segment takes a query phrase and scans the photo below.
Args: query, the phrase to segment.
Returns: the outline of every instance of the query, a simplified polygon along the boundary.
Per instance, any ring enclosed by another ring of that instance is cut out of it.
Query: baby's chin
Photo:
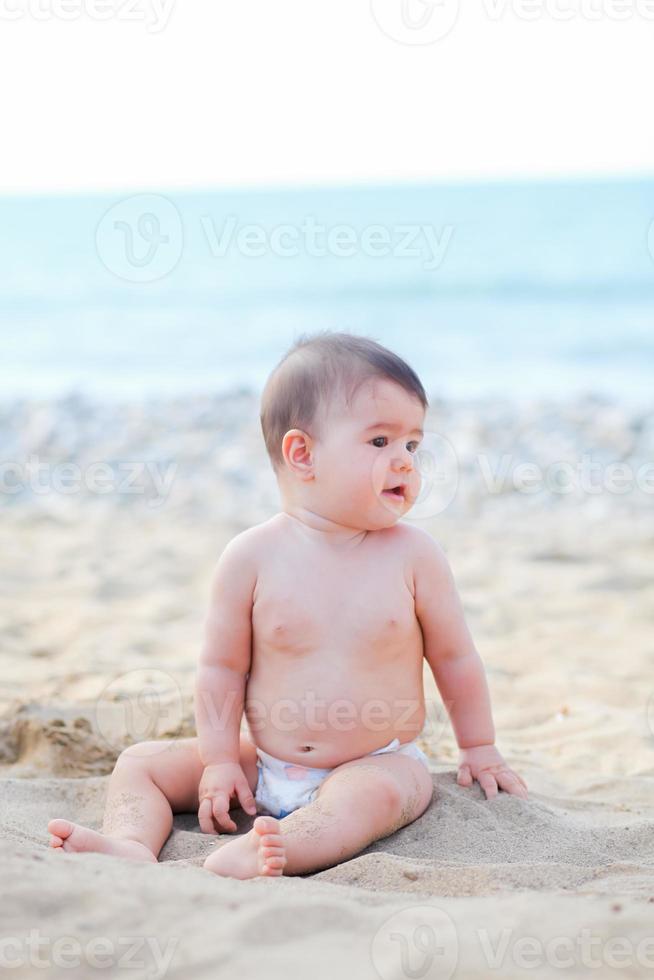
[[[379,530],[393,526],[398,523],[405,513],[405,509],[398,508],[396,512],[386,507],[382,503],[381,508],[374,516],[370,514],[370,520],[368,520],[365,529],[368,530]]]

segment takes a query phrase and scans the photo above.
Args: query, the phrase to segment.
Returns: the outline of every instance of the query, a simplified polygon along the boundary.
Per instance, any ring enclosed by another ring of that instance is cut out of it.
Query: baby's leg
[[[198,753],[198,738],[137,743],[121,753],[110,779],[101,834],[63,819],[52,819],[48,825],[52,847],[61,847],[66,851],[98,851],[137,860],[155,861],[172,828],[173,812],[197,812],[199,806],[198,789],[204,767]],[[253,793],[257,782],[256,750],[248,738],[242,736],[240,744],[240,762]]]
[[[433,791],[431,776],[422,762],[404,755],[388,754],[351,761],[335,768],[321,785],[315,800],[278,821],[274,818],[261,816],[256,819],[252,831],[236,840],[228,842],[211,854],[203,866],[217,874],[246,879],[262,873],[262,852],[269,848],[286,875],[301,875],[335,865],[356,855],[374,841],[387,836],[419,817],[429,805]]]

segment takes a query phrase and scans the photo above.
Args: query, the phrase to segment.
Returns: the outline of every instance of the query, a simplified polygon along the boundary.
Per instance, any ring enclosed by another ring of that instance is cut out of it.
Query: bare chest
[[[391,651],[402,646],[415,637],[418,629],[413,596],[401,561],[382,568],[364,568],[353,562],[337,565],[327,562],[308,563],[289,560],[270,563],[259,578],[255,591],[252,616],[254,650],[279,651],[295,657],[326,649],[347,652],[373,650],[378,662],[381,651]]]

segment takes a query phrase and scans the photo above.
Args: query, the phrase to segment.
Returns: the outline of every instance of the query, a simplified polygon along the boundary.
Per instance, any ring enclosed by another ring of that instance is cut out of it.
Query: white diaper
[[[332,772],[334,768],[322,768],[306,767],[278,759],[257,748],[258,779],[255,794],[257,813],[270,815],[281,818],[310,803],[315,797],[318,789],[326,777]],[[369,756],[393,752],[406,755],[421,761],[429,771],[429,763],[426,755],[417,745],[415,740],[401,745],[399,738],[394,738],[388,745],[368,754]]]

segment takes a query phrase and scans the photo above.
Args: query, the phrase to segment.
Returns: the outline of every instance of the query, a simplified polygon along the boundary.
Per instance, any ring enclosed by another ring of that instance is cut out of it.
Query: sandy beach
[[[260,436],[257,398],[243,389],[232,395],[113,406],[73,398],[0,404],[0,457],[4,461],[0,542],[0,820],[2,956],[16,978],[47,968],[52,977],[127,976],[282,978],[302,965],[316,978],[344,975],[360,978],[458,977],[652,976],[654,958],[654,413],[633,412],[598,396],[518,407],[508,402],[431,403],[427,440],[445,469],[428,469],[430,488],[414,521],[438,538],[448,554],[476,643],[488,671],[499,749],[529,783],[529,801],[502,794],[488,802],[478,785],[466,790],[455,784],[456,744],[427,668],[429,718],[419,742],[431,761],[436,794],[423,817],[344,864],[303,878],[243,881],[218,879],[200,866],[217,839],[200,833],[195,814],[180,814],[156,867],[98,855],[68,855],[48,849],[47,820],[61,815],[99,829],[109,773],[122,747],[146,737],[194,735],[192,689],[211,571],[231,537],[279,511],[277,488]],[[248,831],[252,819],[238,811],[239,832]]]

